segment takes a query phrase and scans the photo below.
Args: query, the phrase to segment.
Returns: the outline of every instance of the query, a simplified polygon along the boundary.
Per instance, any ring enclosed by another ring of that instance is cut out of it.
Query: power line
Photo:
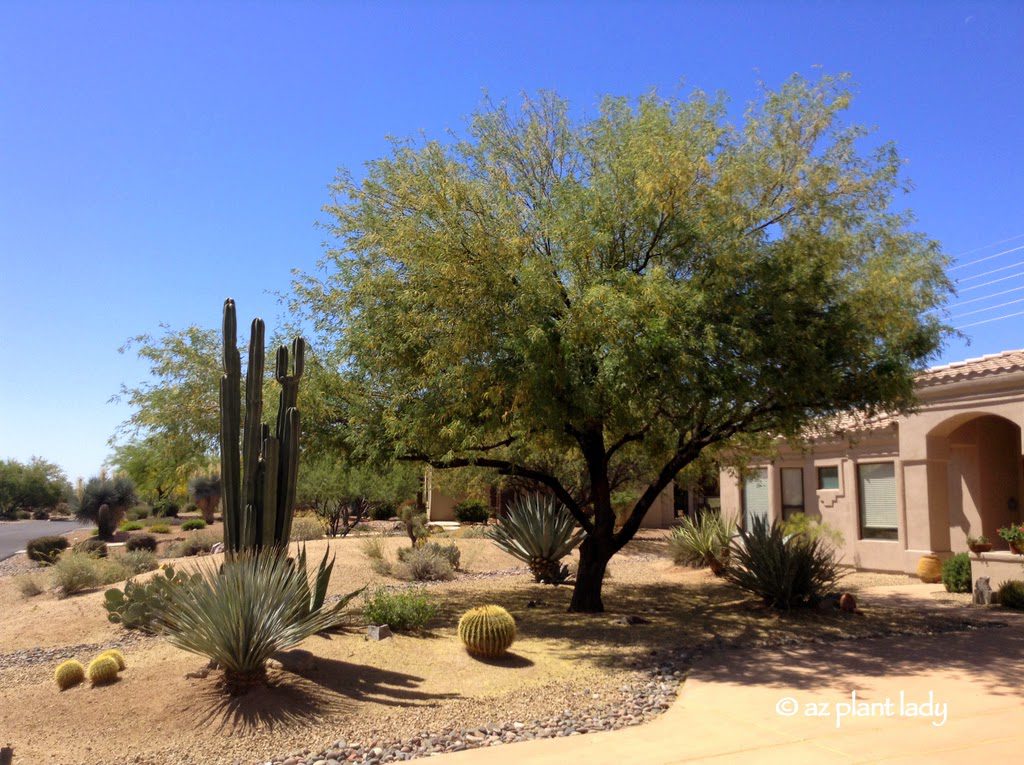
[[[1001,240],[997,241],[959,253],[952,257],[957,258],[995,246],[1011,241],[1022,238],[1024,238],[1024,233]]]
[[[964,301],[958,302],[955,306],[959,308],[966,305],[978,302],[1024,290],[1024,286],[1021,286],[979,297]]]
[[[957,331],[976,326],[982,325],[1020,316],[1024,316],[1024,311],[1014,313],[998,317],[965,324],[955,328]]]
[[[1001,267],[970,276],[957,279],[957,283],[965,282],[980,278],[1002,271],[1008,270],[1017,267],[1024,266],[1024,260],[1018,261],[1009,265]]]
[[[988,307],[977,309],[951,317],[953,319],[961,319],[973,315],[997,309],[1024,302],[1024,298],[1020,298],[1014,300],[1008,301]]]
[[[965,288],[959,292],[966,292],[982,288],[994,284],[1005,281],[1022,276],[1024,276],[1024,272],[1018,272],[1001,278],[988,281],[980,284]]]
[[[1020,245],[997,253],[960,264],[949,268],[948,271],[953,271],[968,267],[975,264],[983,262],[1014,252],[1021,250],[1024,250],[1024,245]]]

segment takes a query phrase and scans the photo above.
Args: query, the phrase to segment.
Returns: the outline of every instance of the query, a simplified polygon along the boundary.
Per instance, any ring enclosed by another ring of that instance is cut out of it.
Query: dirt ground
[[[358,612],[351,628],[339,634],[314,638],[280,657],[282,667],[272,673],[273,687],[232,699],[222,693],[217,676],[186,678],[206,662],[154,638],[131,637],[123,649],[129,666],[115,684],[94,689],[85,684],[61,693],[52,681],[52,670],[62,657],[73,656],[84,663],[103,648],[125,640],[126,632],[107,621],[100,590],[60,600],[51,593],[25,599],[10,576],[0,578],[0,739],[12,743],[17,761],[69,765],[101,763],[252,763],[308,746],[314,750],[340,738],[372,745],[377,737],[414,735],[440,729],[538,718],[614,696],[641,656],[664,646],[703,648],[945,629],[954,626],[942,603],[925,612],[897,612],[862,602],[863,615],[811,612],[779,616],[705,572],[673,566],[664,549],[663,534],[646,532],[612,562],[605,590],[606,615],[566,614],[571,588],[535,585],[523,566],[485,539],[459,539],[464,572],[454,581],[427,587],[443,608],[439,619],[422,635],[399,635],[383,642],[367,642]],[[507,607],[518,621],[519,637],[508,660],[483,663],[465,654],[454,632],[459,615],[470,606],[493,602]],[[407,586],[372,573],[359,538],[308,543],[310,558],[315,561],[327,546],[338,556],[330,593],[341,594],[365,585]],[[853,574],[846,589],[888,583],[876,575]],[[619,622],[623,615],[643,616],[649,623],[630,626]],[[184,566],[216,562],[213,556],[174,562]],[[394,536],[385,541],[392,552],[408,541]]]

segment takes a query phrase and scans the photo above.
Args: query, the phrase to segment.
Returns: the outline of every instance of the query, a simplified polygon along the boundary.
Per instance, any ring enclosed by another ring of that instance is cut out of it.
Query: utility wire
[[[1018,267],[1024,266],[1024,260],[1005,266],[955,280],[957,283],[966,282],[996,273]]]
[[[1019,277],[1024,276],[1024,272],[1018,272],[1001,278],[988,281],[980,284],[967,287],[960,291],[961,293],[979,289],[994,284],[1002,282]]]
[[[954,271],[996,258],[1017,251],[1024,250],[1024,245],[1020,245],[997,253],[960,264],[949,268],[948,271]]]
[[[957,331],[972,327],[991,323],[1015,317],[1024,316],[1024,311],[1014,313],[994,318],[969,323],[955,328]]]
[[[995,246],[1019,239],[1024,237],[1024,233],[1001,240],[997,241],[959,253],[952,257],[957,258]]]
[[[1005,290],[987,295],[956,303],[957,308],[970,304],[979,302],[1004,295],[1024,290],[1024,286],[1021,286]]]
[[[994,310],[1016,304],[1024,302],[1024,298],[1020,298],[1014,300],[1008,301],[988,307],[977,309],[951,317],[953,319],[961,319],[969,316]]]

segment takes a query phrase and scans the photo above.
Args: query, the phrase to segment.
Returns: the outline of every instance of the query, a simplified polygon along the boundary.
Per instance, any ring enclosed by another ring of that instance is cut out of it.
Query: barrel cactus
[[[96,658],[108,657],[114,659],[118,666],[119,671],[126,669],[126,662],[122,653],[116,649],[109,649],[103,652]]]
[[[86,673],[90,682],[94,685],[100,685],[112,682],[116,679],[119,671],[119,666],[116,660],[110,656],[100,655],[89,663]]]
[[[54,673],[54,678],[58,686],[62,690],[66,690],[82,682],[85,678],[85,669],[79,661],[72,659],[63,662],[57,667]]]
[[[516,626],[513,618],[506,609],[496,605],[486,605],[468,610],[461,618],[458,625],[458,634],[470,655],[488,658],[494,658],[505,654],[516,638]]]

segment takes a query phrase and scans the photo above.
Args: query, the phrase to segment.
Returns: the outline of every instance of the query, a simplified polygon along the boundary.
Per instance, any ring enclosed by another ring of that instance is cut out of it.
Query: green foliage
[[[138,549],[124,553],[118,560],[128,571],[130,575],[136,575],[151,571],[158,567],[158,559],[154,552],[143,549]]]
[[[40,508],[35,508],[31,513],[31,518],[34,520],[49,520],[49,513],[47,510]]]
[[[386,520],[394,514],[397,503],[416,495],[420,474],[412,465],[402,464],[367,465],[355,463],[334,452],[308,454],[304,452],[298,487],[297,499],[299,503],[313,509],[331,536],[344,535],[368,512],[374,520]],[[310,400],[304,397],[303,402]]]
[[[91,479],[86,483],[75,515],[81,520],[96,523],[100,529],[100,536],[106,538],[112,535],[125,511],[138,503],[133,483],[128,478],[118,477],[111,479],[97,477]]]
[[[54,586],[58,588],[64,597],[107,584],[128,578],[132,573],[119,559],[99,558],[73,550],[64,553],[51,568]]]
[[[36,509],[53,509],[70,491],[70,485],[64,472],[56,465],[34,456],[27,464],[14,460],[0,460],[0,517],[16,517],[18,511],[30,512]]]
[[[125,532],[136,531],[144,528],[143,524],[136,521],[122,521],[118,528],[119,531]]]
[[[400,509],[399,514],[400,521],[404,524],[406,533],[414,547],[419,541],[428,537],[430,532],[427,526],[427,517],[425,512],[421,512],[414,506],[405,506]]]
[[[939,244],[911,228],[913,218],[896,196],[903,192],[902,163],[893,145],[875,140],[865,147],[866,130],[843,120],[853,95],[844,78],[824,76],[810,82],[796,75],[774,91],[765,89],[734,126],[724,101],[696,92],[689,97],[608,97],[590,119],[574,121],[566,101],[551,93],[523,101],[521,110],[489,104],[471,117],[464,141],[402,140],[356,175],[340,171],[326,209],[336,244],[326,255],[324,275],[298,278],[295,302],[324,333],[320,346],[344,361],[340,421],[354,454],[418,459],[440,469],[473,466],[541,484],[572,511],[591,537],[581,554],[605,561],[626,544],[663,488],[705,449],[721,448],[738,435],[798,435],[810,422],[842,412],[902,411],[914,405],[914,375],[934,356],[947,332],[940,310],[951,290]],[[610,495],[622,475],[644,486],[617,530]],[[600,609],[600,587],[587,580],[604,566],[581,566],[573,608]]]
[[[188,587],[199,578],[199,574],[176,571],[171,565],[164,565],[161,573],[143,582],[127,581],[123,590],[114,588],[106,591],[104,599],[104,607],[108,613],[108,619],[113,623],[122,625],[127,629],[137,629],[143,632],[151,633],[155,631],[156,619],[169,600],[171,589]]]
[[[842,532],[838,529],[810,517],[803,513],[795,513],[788,519],[782,522],[782,532],[787,535],[800,535],[808,539],[815,539],[820,538],[837,548],[843,546],[844,538]]]
[[[90,662],[86,671],[86,675],[92,685],[102,685],[111,683],[118,678],[119,666],[117,662],[114,658],[105,655],[101,655]]]
[[[948,592],[959,593],[968,593],[972,591],[972,580],[970,556],[966,553],[959,553],[944,561],[942,567],[942,582]]]
[[[397,578],[415,581],[446,581],[454,578],[454,568],[450,562],[451,556],[450,551],[444,550],[438,545],[418,545],[411,548],[404,548],[399,551],[399,563],[392,567],[392,572]]]
[[[1020,547],[1024,547],[1024,523],[1020,524],[1011,524],[997,530],[998,536],[1008,543]]]
[[[406,590],[394,592],[384,589],[379,589],[366,596],[363,608],[363,615],[369,625],[388,625],[394,632],[405,632],[423,630],[429,622],[438,616],[439,608],[426,592],[419,590]]]
[[[377,521],[387,521],[396,516],[398,511],[394,504],[384,502],[372,505],[369,512],[371,519]]]
[[[61,552],[69,547],[70,543],[66,536],[50,535],[31,539],[26,546],[26,554],[29,559],[46,565],[52,564],[59,556]]]
[[[158,502],[154,507],[154,516],[165,518],[177,518],[180,509],[178,504],[170,500],[165,499]]]
[[[108,549],[106,543],[99,539],[90,537],[82,540],[76,543],[73,548],[75,552],[88,555],[95,558],[105,558],[108,554]]]
[[[1010,580],[1003,583],[1000,587],[998,593],[998,597],[999,603],[1005,607],[1017,610],[1024,610],[1024,581],[1018,580]]]
[[[206,521],[202,519],[190,519],[183,522],[179,528],[183,531],[189,531],[205,529],[207,525]]]
[[[189,483],[189,493],[196,505],[201,511],[207,523],[213,523],[215,510],[221,498],[222,490],[220,477],[215,475],[193,477]]]
[[[211,532],[198,532],[188,535],[185,539],[170,546],[168,553],[168,557],[189,557],[207,553],[211,551],[213,545],[222,540],[218,534]]]
[[[420,550],[445,559],[453,570],[457,570],[460,568],[461,556],[461,552],[456,543],[443,544],[431,541],[429,542],[422,542],[414,548],[399,548],[397,555],[399,562],[406,562],[414,550]]]
[[[343,609],[359,591],[343,598],[329,608],[322,607],[324,594],[333,564],[325,557],[312,582],[307,572],[304,552],[295,562],[273,552],[267,551],[257,555],[241,551],[222,565],[203,567],[197,580],[186,588],[170,588],[168,598],[157,617],[160,632],[175,646],[213,660],[224,672],[228,686],[239,688],[265,680],[267,662],[277,652],[296,645],[312,635],[332,629],[340,623]]]
[[[128,552],[137,551],[142,551],[155,552],[157,548],[157,539],[150,534],[142,534],[131,536],[127,541],[125,547]]]
[[[324,538],[324,528],[320,521],[314,517],[303,516],[295,518],[293,522],[290,537],[291,541],[304,541],[320,539]]]
[[[155,533],[166,534],[171,532],[171,526],[167,524],[163,523],[152,523],[147,528],[151,533]]]
[[[150,517],[151,513],[151,508],[145,504],[140,504],[126,511],[125,516],[127,521],[139,521]]]
[[[732,544],[730,565],[725,571],[725,578],[742,589],[757,595],[767,604],[779,609],[787,610],[795,606],[812,605],[825,595],[833,591],[840,577],[834,548],[819,537],[810,539],[801,535],[787,537],[779,523],[768,524],[763,518],[757,517],[753,521],[749,530],[739,529],[740,539]]]
[[[516,622],[505,608],[495,605],[486,605],[471,609],[462,616],[458,625],[458,634],[466,649],[471,655],[487,658],[496,658],[505,654],[516,638]]]
[[[553,499],[538,495],[517,498],[509,507],[507,513],[489,533],[490,538],[503,550],[528,564],[537,582],[557,584],[565,580],[569,571],[560,562],[583,540],[583,532],[576,529],[576,521],[568,511]]]
[[[697,567],[710,567],[717,572],[721,571],[728,562],[730,538],[730,528],[718,512],[707,511],[700,513],[695,520],[688,517],[681,519],[679,525],[669,533],[668,547],[676,564]]]
[[[486,503],[479,500],[472,499],[461,502],[455,505],[454,512],[456,519],[461,523],[473,524],[474,523],[486,523],[490,517],[490,510]]]
[[[66,690],[84,681],[85,677],[85,668],[81,663],[74,659],[70,659],[63,662],[56,667],[54,674],[54,679],[60,690]]]

